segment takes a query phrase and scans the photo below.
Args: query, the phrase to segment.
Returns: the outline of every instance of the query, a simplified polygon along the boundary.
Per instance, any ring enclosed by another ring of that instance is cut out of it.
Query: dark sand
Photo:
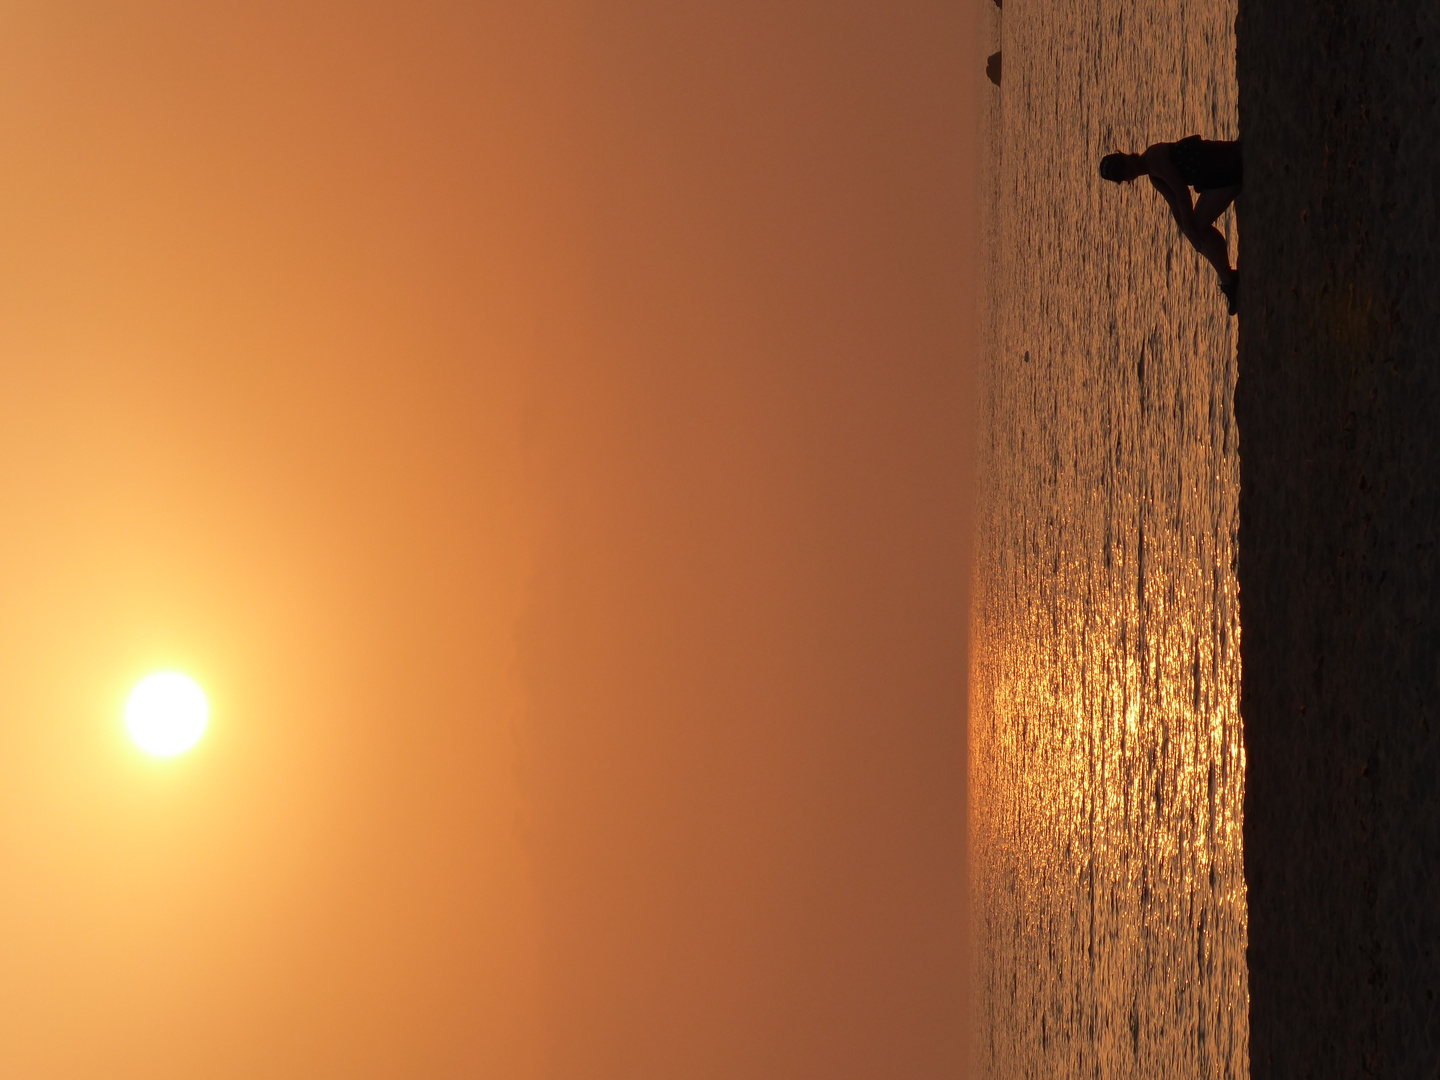
[[[1440,609],[1436,563],[1440,552],[1440,273],[1440,2],[1381,3],[1239,0],[1237,58],[1246,181],[1238,213],[1242,285],[1236,408],[1241,437],[1240,563],[1244,717],[1248,760],[1245,835],[1249,912],[1252,1071],[1255,1077],[1440,1077]]]

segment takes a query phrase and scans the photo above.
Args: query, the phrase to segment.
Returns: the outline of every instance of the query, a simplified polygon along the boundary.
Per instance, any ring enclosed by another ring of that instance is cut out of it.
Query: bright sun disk
[[[205,695],[199,686],[187,676],[172,671],[152,675],[141,681],[130,694],[125,711],[126,729],[140,748],[153,755],[167,757],[176,755],[189,749],[199,740],[207,725],[209,708]]]

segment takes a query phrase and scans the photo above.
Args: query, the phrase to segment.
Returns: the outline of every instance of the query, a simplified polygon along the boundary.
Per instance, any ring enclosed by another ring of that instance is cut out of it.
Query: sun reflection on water
[[[980,1076],[1245,1077],[1249,1071],[1241,817],[1245,766],[1239,715],[1239,620],[1234,566],[1239,460],[1231,408],[1235,376],[1232,329],[1209,272],[1185,245],[1152,192],[1098,187],[1094,165],[1105,152],[1200,131],[1221,138],[1234,134],[1233,3],[1149,5],[1142,21],[1099,21],[1077,0],[1034,8],[1013,4],[989,17],[1005,52],[1005,85],[990,98],[986,235],[991,257],[984,412],[985,497],[977,551],[971,738],[981,1003]]]

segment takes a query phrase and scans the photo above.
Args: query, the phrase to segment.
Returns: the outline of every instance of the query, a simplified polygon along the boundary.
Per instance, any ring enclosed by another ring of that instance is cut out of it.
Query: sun
[[[141,681],[130,694],[125,711],[125,723],[130,736],[141,749],[155,756],[168,757],[182,753],[194,746],[207,727],[209,708],[205,695],[196,682],[185,675],[173,672],[162,672],[150,676]]]

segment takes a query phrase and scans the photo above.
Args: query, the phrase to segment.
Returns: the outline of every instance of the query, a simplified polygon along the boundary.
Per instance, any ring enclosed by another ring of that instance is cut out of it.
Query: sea
[[[1233,0],[1005,0],[1003,10],[985,2],[986,52],[1001,52],[1001,86],[985,83],[983,249],[985,317],[980,438],[981,492],[975,578],[971,726],[972,841],[978,1009],[977,1076],[999,1078],[1248,1077],[1246,906],[1242,843],[1245,751],[1238,707],[1241,673],[1236,551],[1239,446],[1233,412],[1235,331],[1212,271],[1180,236],[1162,200],[1144,180],[1120,188],[1097,177],[1102,155],[1184,137],[1238,138]],[[1232,210],[1217,223],[1239,250]]]

